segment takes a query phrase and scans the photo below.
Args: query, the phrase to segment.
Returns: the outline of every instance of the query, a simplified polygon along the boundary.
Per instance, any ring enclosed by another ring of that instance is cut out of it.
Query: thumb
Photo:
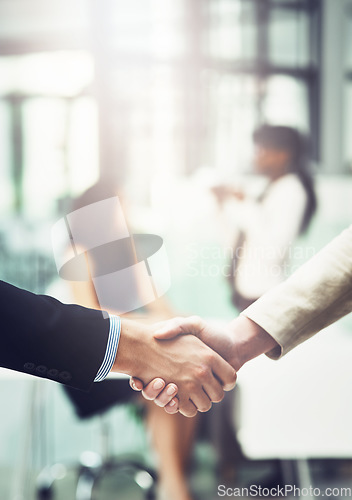
[[[143,390],[144,386],[143,382],[137,378],[133,377],[131,377],[129,383],[131,388],[136,391],[141,391]]]
[[[204,326],[203,321],[200,317],[196,316],[192,316],[187,318],[178,317],[159,323],[157,328],[154,334],[154,338],[164,340],[173,338],[179,335],[188,334],[192,334],[196,336],[199,336]]]

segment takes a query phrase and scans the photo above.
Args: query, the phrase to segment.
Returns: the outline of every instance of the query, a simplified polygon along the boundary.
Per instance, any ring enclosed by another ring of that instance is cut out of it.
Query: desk
[[[278,361],[273,361],[264,356],[252,361],[242,368],[238,376],[240,391],[240,419],[238,436],[244,451],[251,458],[258,459],[262,458],[337,457],[352,457],[352,333],[342,329],[336,323]]]
[[[352,332],[345,330],[338,323],[331,326],[278,361],[274,361],[262,356],[250,362],[241,369],[238,376],[239,396],[236,400],[238,404],[236,411],[239,415],[238,430],[238,438],[246,456],[251,459],[267,459],[274,458],[295,460],[297,468],[296,473],[301,486],[308,487],[311,482],[307,460],[311,458],[352,458]]]

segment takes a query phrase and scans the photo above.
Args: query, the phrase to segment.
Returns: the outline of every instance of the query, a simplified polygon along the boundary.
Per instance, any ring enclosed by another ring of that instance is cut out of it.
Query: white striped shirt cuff
[[[100,382],[104,380],[111,370],[116,356],[120,336],[121,328],[121,321],[120,317],[109,314],[110,323],[110,327],[107,346],[104,358],[95,378],[93,382]]]

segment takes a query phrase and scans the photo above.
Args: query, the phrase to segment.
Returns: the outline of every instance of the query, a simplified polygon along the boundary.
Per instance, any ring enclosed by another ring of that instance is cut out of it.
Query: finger
[[[177,394],[178,388],[176,384],[171,383],[166,386],[159,394],[155,399],[154,403],[161,407],[165,407],[168,403],[170,403],[176,394]]]
[[[138,391],[142,391],[144,386],[142,381],[137,378],[131,377],[129,381],[130,386],[133,390]]]
[[[235,369],[220,356],[214,352],[212,357],[212,361],[211,366],[213,372],[220,382],[223,387],[224,391],[229,391],[233,389],[236,385],[237,375]]]
[[[179,402],[177,398],[173,398],[164,408],[165,412],[169,414],[176,414],[179,410]]]
[[[208,396],[208,395],[203,389],[200,391],[198,391],[190,396],[191,400],[199,412],[206,412],[210,410],[212,406],[212,403]]]
[[[206,393],[211,401],[217,403],[221,401],[224,397],[224,390],[222,386],[216,376],[212,376],[203,386],[203,389]]]
[[[187,399],[186,399],[182,401],[179,401],[179,413],[187,417],[194,417],[197,413],[197,409],[196,407],[191,400]]]
[[[183,333],[182,324],[185,319],[186,318],[177,317],[170,319],[156,325],[156,329],[154,333],[154,338],[163,339],[170,339],[175,337]]]
[[[178,335],[185,334],[191,334],[199,336],[202,330],[205,326],[205,322],[201,318],[197,316],[192,316],[187,318],[178,317],[165,321],[159,328],[159,324],[154,334],[154,338],[163,339],[169,339],[173,338]]]
[[[145,399],[150,400],[155,400],[155,399],[165,387],[165,382],[163,379],[159,378],[154,378],[150,383],[146,385],[142,391],[142,394]]]

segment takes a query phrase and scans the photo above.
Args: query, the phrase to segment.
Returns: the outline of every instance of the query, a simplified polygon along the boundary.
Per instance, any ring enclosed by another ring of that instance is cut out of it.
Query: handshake
[[[263,295],[237,318],[224,326],[208,323],[197,317],[171,319],[148,327],[122,319],[121,339],[113,369],[133,376],[131,383],[136,390],[143,390],[144,397],[151,399],[170,413],[180,412],[186,416],[194,416],[197,411],[208,411],[212,403],[222,400],[225,391],[233,389],[236,381],[236,372],[248,361],[263,353],[269,353],[270,357],[276,358],[292,349],[326,327],[352,311],[352,225],[282,283]],[[257,319],[268,331],[256,323]]]
[[[211,408],[213,402],[219,402],[224,398],[224,392],[234,388],[238,371],[246,362],[263,353],[270,351],[278,345],[270,335],[253,321],[242,315],[224,326],[208,323],[196,316],[185,318],[176,318],[147,326],[131,320],[122,320],[121,334],[113,371],[125,373],[132,376],[130,383],[134,390],[141,391],[145,399],[154,400],[157,405],[163,407],[168,414],[179,412],[188,417],[196,416],[197,411],[206,412]]]

